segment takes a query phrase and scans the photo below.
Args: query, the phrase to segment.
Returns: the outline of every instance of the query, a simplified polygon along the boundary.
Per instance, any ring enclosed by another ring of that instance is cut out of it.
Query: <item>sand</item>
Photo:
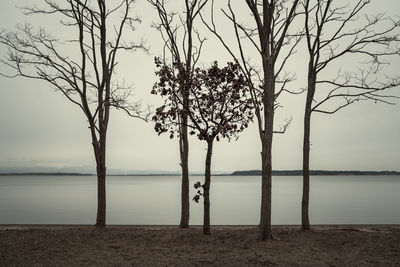
[[[213,226],[211,236],[204,236],[200,226],[193,226],[188,229],[180,229],[175,226],[109,226],[101,230],[91,226],[70,226],[30,225],[20,226],[0,225],[0,266],[30,266],[34,265],[55,266],[121,266],[207,266],[211,265],[222,266],[382,266],[400,266],[400,226],[395,225],[389,226],[314,226],[310,232],[301,231],[298,226],[273,226],[274,240],[265,242],[257,241],[257,226]]]

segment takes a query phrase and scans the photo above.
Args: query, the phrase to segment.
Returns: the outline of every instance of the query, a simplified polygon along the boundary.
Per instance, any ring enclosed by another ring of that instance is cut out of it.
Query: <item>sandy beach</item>
[[[314,226],[310,232],[302,232],[298,226],[273,226],[274,240],[265,242],[257,241],[257,226],[213,226],[211,236],[203,236],[200,226],[192,226],[188,229],[180,229],[176,226],[108,226],[104,229],[97,229],[93,226],[75,225],[0,225],[0,266],[30,266],[34,265],[55,266],[98,266],[121,265],[146,266],[186,266],[190,265],[247,266],[259,265],[270,266],[400,266],[400,225],[358,225],[336,226]]]

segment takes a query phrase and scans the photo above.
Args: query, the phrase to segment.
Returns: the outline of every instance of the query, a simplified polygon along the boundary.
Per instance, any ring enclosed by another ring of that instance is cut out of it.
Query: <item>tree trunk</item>
[[[187,228],[189,225],[190,204],[189,195],[189,180],[188,157],[189,150],[188,135],[188,129],[187,127],[188,123],[189,101],[190,79],[188,78],[186,79],[182,94],[183,98],[183,106],[182,123],[180,126],[180,153],[182,173],[181,194],[181,215],[180,228]],[[190,77],[190,58],[187,63],[186,70],[187,77]],[[189,45],[191,45],[191,34],[189,34]],[[188,51],[191,52],[191,46]]]
[[[260,239],[263,241],[273,239],[271,227],[271,206],[272,184],[272,148],[273,132],[274,110],[274,98],[275,86],[273,66],[272,63],[268,64],[264,68],[264,75],[265,79],[264,90],[264,119],[265,117],[264,131],[261,137],[262,145],[262,150],[261,154],[262,162],[262,188],[261,211],[259,229],[260,227]]]
[[[310,62],[308,78],[307,98],[306,101],[304,119],[304,125],[303,148],[303,184],[302,207],[302,230],[310,230],[309,215],[309,201],[310,179],[309,165],[310,155],[310,128],[311,122],[312,102],[314,97],[315,91],[315,80],[316,76],[313,70],[312,63]]]
[[[180,144],[180,149],[181,165],[182,171],[181,194],[181,213],[180,228],[187,228],[189,225],[190,204],[189,195],[189,179],[188,158],[189,146],[188,141],[187,126],[187,116],[183,116],[183,124],[181,129]]]
[[[204,201],[204,211],[203,230],[203,234],[206,235],[210,235],[210,193],[211,171],[211,163],[213,144],[214,139],[213,138],[207,141],[208,146],[207,150],[205,166],[205,181],[203,187],[204,193],[203,191]]]
[[[262,195],[261,204],[260,229],[260,239],[263,241],[272,239],[271,220],[271,207],[272,185],[272,161],[271,152],[272,138],[272,134],[266,135],[266,140],[264,140],[262,147]]]
[[[96,227],[105,227],[106,223],[106,163],[105,165],[106,159],[106,147],[105,138],[100,137],[99,147],[96,153],[97,174],[98,188],[98,205],[97,212]]]
[[[97,213],[96,226],[101,227],[105,227],[106,223],[106,170],[105,165],[100,165],[102,166],[97,166],[97,170],[98,190],[98,206]]]
[[[310,140],[310,114],[309,110],[308,112],[306,106],[306,111],[304,119],[304,126],[303,149],[303,184],[302,207],[302,230],[310,230],[309,217],[309,183],[310,179],[309,174]]]
[[[186,77],[184,89],[183,94],[183,102],[184,112],[182,116],[182,124],[180,129],[181,133],[180,140],[181,163],[182,173],[181,196],[181,215],[180,228],[187,228],[189,225],[190,205],[189,194],[189,181],[188,158],[189,145],[188,142],[188,132],[187,127],[188,123],[189,101],[189,94],[191,85],[192,51],[193,47],[192,34],[193,18],[189,8],[189,2],[185,1],[187,10],[186,11],[187,41],[187,46],[188,48],[186,56]]]

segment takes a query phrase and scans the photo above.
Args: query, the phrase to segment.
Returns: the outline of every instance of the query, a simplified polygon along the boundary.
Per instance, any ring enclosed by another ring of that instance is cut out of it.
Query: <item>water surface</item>
[[[0,224],[94,224],[96,216],[97,184],[95,176],[0,176]],[[315,224],[400,224],[400,176],[312,176],[311,181],[310,206],[310,223]],[[180,208],[180,176],[108,176],[107,181],[107,224],[159,224],[174,225],[179,224]],[[257,176],[216,176],[212,178],[211,191],[211,224],[255,225],[259,223],[260,204],[261,194],[260,190],[261,178]],[[301,206],[302,176],[278,176],[273,178],[272,217],[272,224],[301,224]],[[202,203],[198,204],[192,201],[190,210],[191,214],[190,224],[202,224]],[[201,177],[191,177],[190,188],[192,199],[196,191],[192,186],[197,180],[203,181]]]

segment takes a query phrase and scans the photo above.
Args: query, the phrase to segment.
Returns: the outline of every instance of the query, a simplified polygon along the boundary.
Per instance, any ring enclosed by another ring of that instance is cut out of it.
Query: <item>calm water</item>
[[[96,176],[0,176],[0,224],[94,224],[96,215]],[[311,178],[310,213],[311,224],[400,224],[400,176],[315,176]],[[107,182],[107,224],[178,224],[180,211],[180,177],[175,176],[159,177],[125,177],[109,176]],[[211,224],[231,224],[254,225],[259,223],[260,189],[260,177],[248,176],[218,176],[213,178],[211,188]],[[272,204],[273,224],[300,224],[300,212],[302,184],[300,176],[286,177],[273,177],[273,200]],[[191,224],[202,224],[202,203],[197,204],[191,201]],[[191,185],[200,178],[191,177]],[[196,193],[195,189],[191,187],[191,198]]]

